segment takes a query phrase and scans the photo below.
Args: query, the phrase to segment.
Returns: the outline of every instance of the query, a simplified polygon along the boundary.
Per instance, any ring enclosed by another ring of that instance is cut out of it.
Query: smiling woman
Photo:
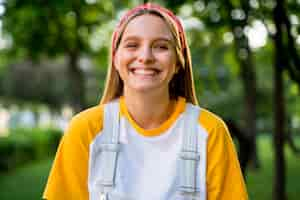
[[[198,106],[194,88],[191,59],[184,32],[181,23],[172,12],[155,4],[148,3],[132,9],[122,18],[113,35],[110,65],[108,70],[106,86],[100,105],[94,107],[80,113],[73,118],[61,142],[45,189],[44,198],[51,200],[67,199],[138,200],[216,200],[247,199],[247,194],[234,147],[227,128],[223,121],[218,117],[205,109]]]
[[[160,17],[153,15],[142,15],[137,17],[129,23],[124,31],[120,44],[115,54],[114,64],[124,83],[124,95],[134,98],[134,95],[142,95],[148,98],[147,96],[153,96],[162,97],[168,95],[164,98],[169,99],[169,94],[168,90],[170,81],[177,70],[178,69],[174,41],[172,34],[165,23]],[[138,32],[142,29],[145,32]]]

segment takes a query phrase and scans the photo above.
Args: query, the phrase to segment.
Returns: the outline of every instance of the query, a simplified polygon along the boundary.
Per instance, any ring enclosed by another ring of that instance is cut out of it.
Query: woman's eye
[[[168,45],[157,45],[154,47],[162,50],[167,50],[168,49]]]
[[[168,48],[168,46],[164,45],[159,46],[160,49],[164,49],[167,50]]]
[[[129,43],[124,46],[127,48],[135,48],[139,46],[135,43]]]

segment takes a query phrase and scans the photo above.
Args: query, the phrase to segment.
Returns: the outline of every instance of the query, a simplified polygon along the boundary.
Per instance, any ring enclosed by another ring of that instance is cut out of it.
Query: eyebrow
[[[171,39],[167,37],[157,37],[159,38],[155,38],[154,41],[162,41],[160,40],[165,41],[171,43],[175,42]],[[133,36],[128,36],[124,38],[123,42],[125,42],[129,40],[140,40],[140,37],[132,35]]]

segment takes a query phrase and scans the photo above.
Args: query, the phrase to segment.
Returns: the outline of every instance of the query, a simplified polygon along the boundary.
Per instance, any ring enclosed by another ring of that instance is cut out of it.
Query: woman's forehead
[[[147,39],[156,38],[160,38],[164,40],[174,41],[173,36],[171,31],[167,23],[162,17],[151,14],[145,14],[143,15],[137,16],[130,20],[125,28],[123,33],[122,40],[124,40],[128,38],[149,38]]]

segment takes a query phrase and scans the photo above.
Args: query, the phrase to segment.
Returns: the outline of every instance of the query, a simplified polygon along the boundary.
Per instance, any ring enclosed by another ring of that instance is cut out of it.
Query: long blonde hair
[[[173,13],[167,9],[160,6],[156,4],[151,3],[147,3],[136,7],[129,11],[123,16],[115,30],[113,34],[112,41],[110,52],[109,65],[104,92],[100,104],[104,104],[117,98],[123,95],[123,82],[114,66],[114,57],[117,50],[122,37],[122,35],[128,23],[133,19],[138,16],[146,14],[150,14],[158,16],[162,18],[166,23],[169,27],[175,40],[176,45],[176,53],[180,66],[178,71],[173,77],[169,84],[169,92],[171,98],[176,98],[180,96],[184,97],[186,101],[196,105],[198,104],[195,92],[192,69],[192,65],[189,47],[188,48],[186,37],[181,24],[177,17]]]

